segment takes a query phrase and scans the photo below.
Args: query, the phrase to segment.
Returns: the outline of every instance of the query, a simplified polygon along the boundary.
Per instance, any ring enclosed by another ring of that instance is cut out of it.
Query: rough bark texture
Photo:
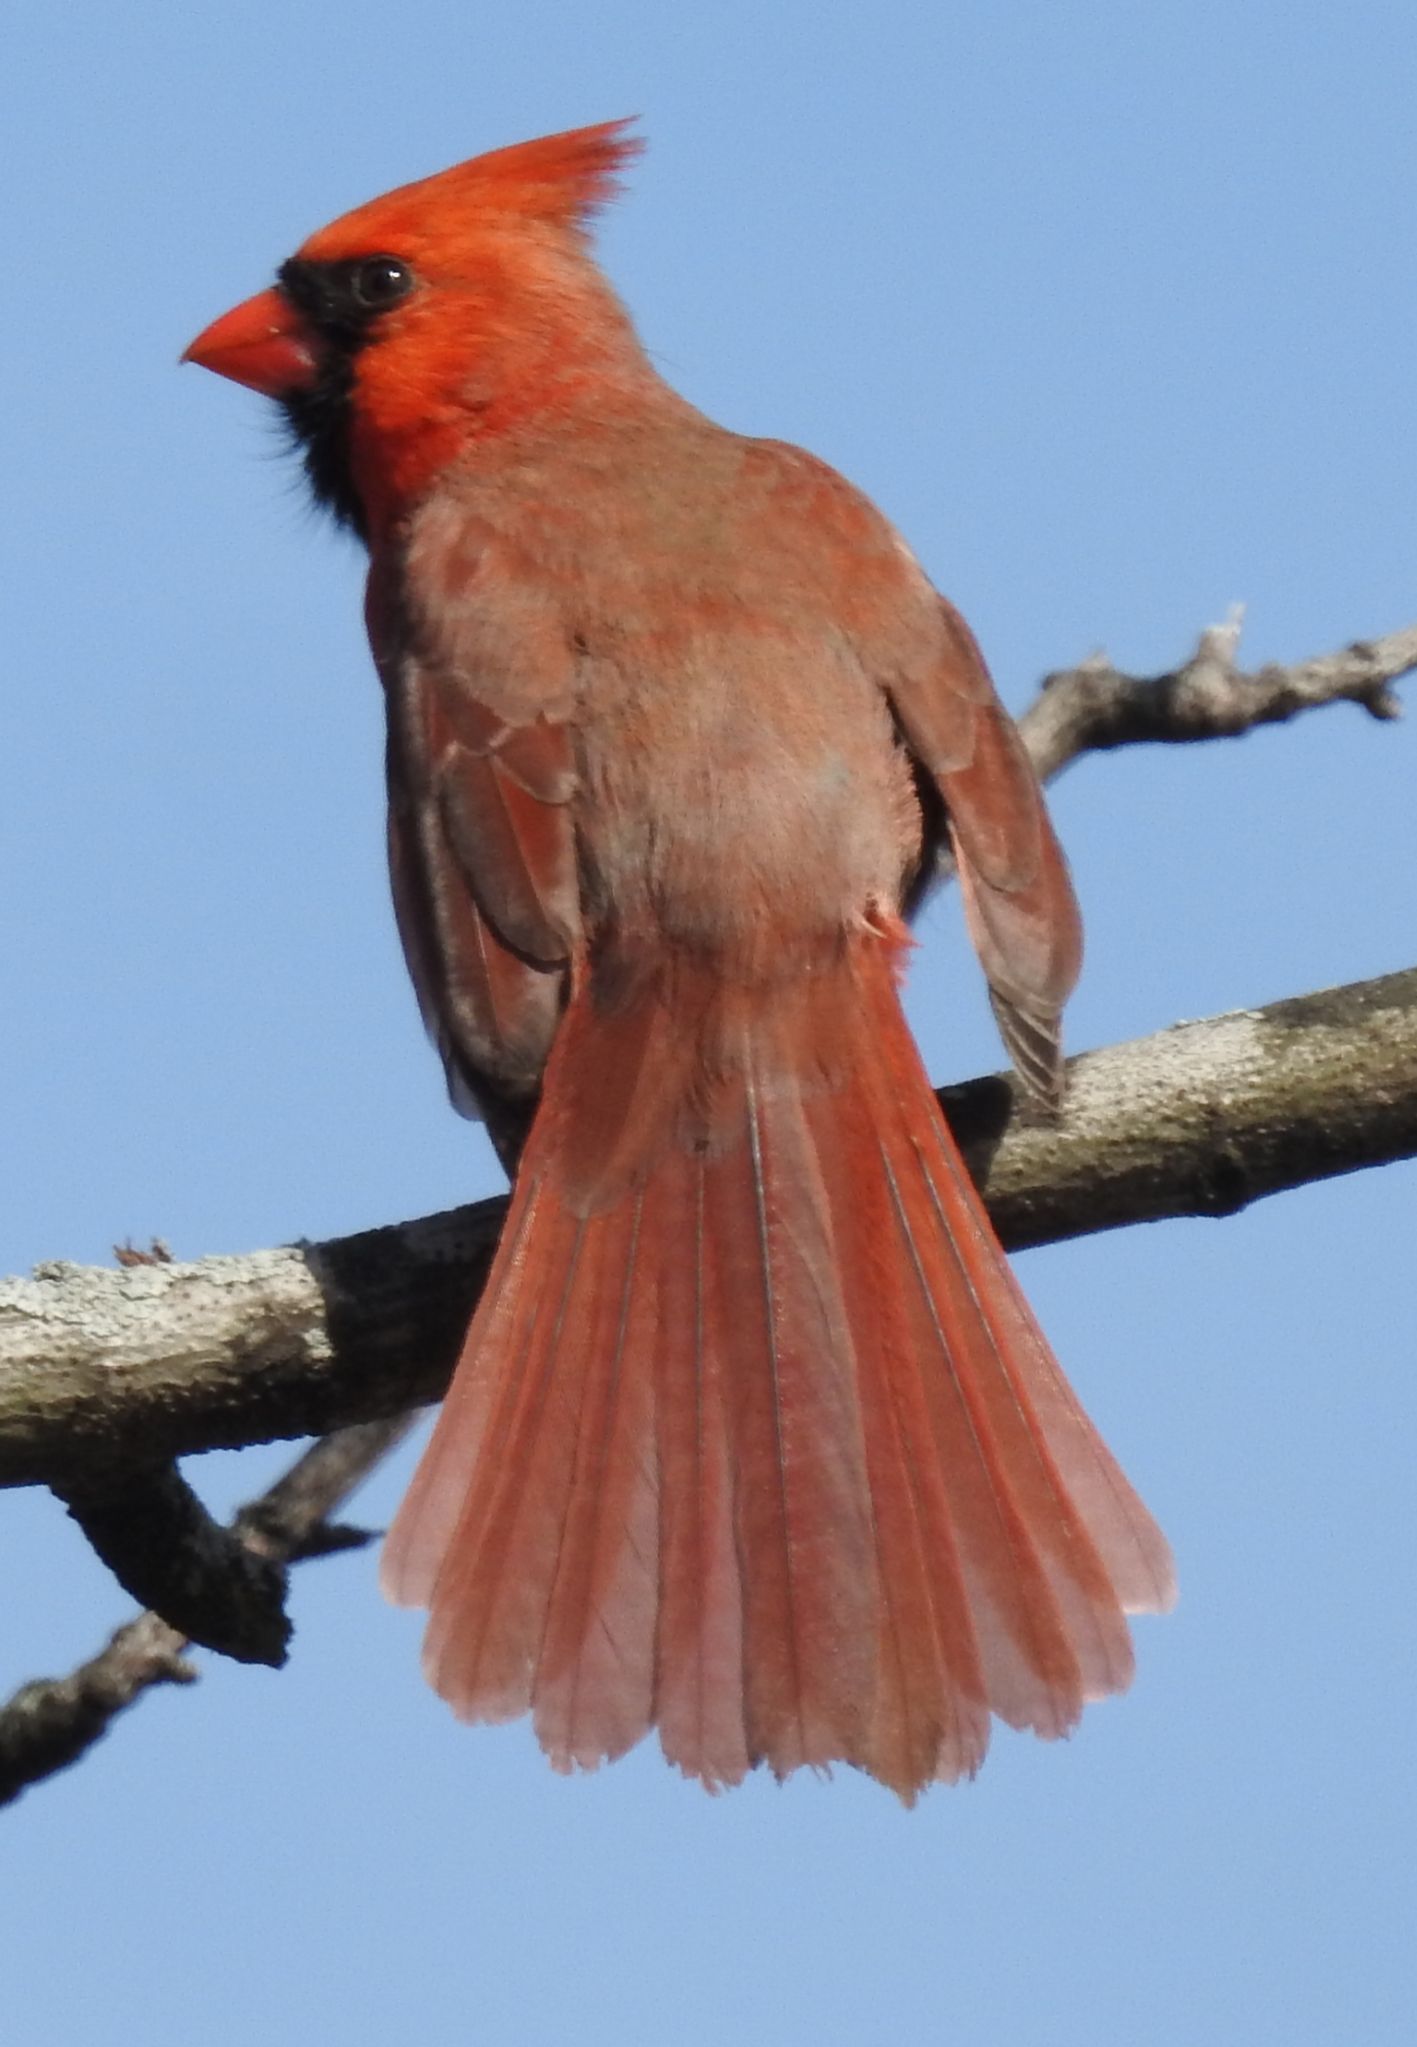
[[[483,1280],[506,1206],[502,1199],[320,1245],[116,1270],[55,1263],[39,1267],[32,1279],[0,1282],[0,1484],[53,1483],[62,1489],[91,1471],[126,1464],[141,1470],[186,1452],[324,1432],[353,1420],[374,1418],[438,1398]]]
[[[284,1663],[291,1630],[285,1611],[285,1571],[272,1556],[262,1555],[213,1520],[173,1463],[145,1473],[122,1465],[105,1477],[90,1472],[53,1486],[101,1560],[138,1604],[153,1610],[186,1639],[243,1661],[279,1667]]]
[[[1083,1055],[1070,1063],[1065,1116],[1055,1125],[1022,1114],[1006,1124],[1008,1080],[980,1081],[941,1091],[941,1101],[986,1192],[1005,1245],[1017,1248],[1134,1223],[1179,1216],[1226,1217],[1259,1198],[1320,1179],[1417,1155],[1417,968],[1400,973],[1172,1028],[1153,1037]]]
[[[322,1245],[114,1271],[56,1264],[0,1285],[0,1484],[74,1484],[85,1472],[330,1429],[432,1401],[444,1386],[505,1212],[500,1200]],[[1417,969],[1370,982],[1173,1028],[1146,1040],[1083,1055],[1070,1063],[1067,1112],[1057,1125],[1039,1121],[1016,1103],[1008,1079],[994,1076],[941,1095],[1006,1245],[1018,1247],[1162,1217],[1227,1215],[1260,1195],[1417,1153]]]

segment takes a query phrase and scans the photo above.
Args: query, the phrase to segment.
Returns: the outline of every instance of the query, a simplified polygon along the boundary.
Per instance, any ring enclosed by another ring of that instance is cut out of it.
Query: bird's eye
[[[408,266],[397,258],[378,256],[361,261],[353,270],[349,285],[356,303],[364,310],[380,311],[402,300],[413,289],[414,277]]]

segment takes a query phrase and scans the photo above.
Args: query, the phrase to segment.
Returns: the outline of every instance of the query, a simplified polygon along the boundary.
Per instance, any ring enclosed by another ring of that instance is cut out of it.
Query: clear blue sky
[[[1401,624],[1417,612],[1414,215],[1417,16],[1393,4],[712,0],[243,6],[9,2],[0,39],[6,82],[6,736],[1,828],[0,1270],[161,1234],[184,1257],[325,1235],[450,1205],[495,1185],[483,1139],[449,1114],[397,958],[382,869],[379,706],[360,631],[358,555],[307,515],[256,399],[175,364],[184,342],[335,211],[485,146],[635,111],[651,144],[602,248],[667,374],[725,423],[805,442],[874,493],[977,627],[1010,703],[1099,643],[1135,669],[1163,668],[1240,599],[1251,660],[1292,659]],[[1184,1595],[1174,1618],[1141,1625],[1138,1684],[1061,1748],[1002,1735],[980,1780],[906,1812],[851,1773],[707,1799],[645,1750],[593,1779],[555,1779],[525,1732],[456,1728],[417,1676],[417,1620],[380,1604],[370,1556],[300,1573],[295,1660],[282,1676],[210,1665],[198,1689],[148,1700],[85,1765],[0,1817],[0,1997],[7,2036],[42,2047],[418,2040],[424,2047],[945,2041],[983,2047],[1399,2042],[1413,2012],[1413,1454],[1417,1175],[1410,1166],[1313,1189],[1224,1224],[1179,1223],[1029,1255],[1022,1275],[1080,1390],[1175,1541]],[[1417,734],[1343,709],[1227,747],[1088,762],[1056,797],[1089,919],[1090,959],[1070,1028],[1078,1048],[1417,961]],[[72,1664],[126,1609],[52,1501],[4,1496],[0,1686]],[[999,1061],[951,906],[931,920],[911,999],[933,1072],[958,1077]],[[219,1506],[254,1489],[284,1451],[192,1466]],[[386,1517],[403,1469],[371,1486],[361,1512]]]

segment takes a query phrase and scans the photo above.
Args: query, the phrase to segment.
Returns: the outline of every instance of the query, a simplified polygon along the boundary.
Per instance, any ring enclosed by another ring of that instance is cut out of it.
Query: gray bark
[[[326,1431],[436,1400],[445,1384],[506,1210],[504,1198],[341,1240],[236,1256],[108,1270],[57,1264],[0,1284],[0,1485],[47,1483],[69,1489],[86,1475],[203,1450]],[[1031,1245],[1160,1217],[1225,1215],[1268,1193],[1417,1154],[1417,968],[1373,981],[1175,1028],[1071,1060],[1065,1115],[1049,1124],[1018,1100],[1005,1075],[945,1090],[941,1097],[1006,1246]]]

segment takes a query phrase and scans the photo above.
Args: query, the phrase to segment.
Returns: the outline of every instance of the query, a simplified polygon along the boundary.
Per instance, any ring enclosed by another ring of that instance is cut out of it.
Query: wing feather
[[[1053,830],[1038,782],[1013,722],[998,699],[980,650],[965,623],[947,602],[937,598],[941,625],[933,661],[889,682],[888,694],[906,744],[943,799],[970,937],[986,974],[1004,1041],[1028,1089],[1046,1103],[1056,1103],[1061,1091],[1061,1011],[1081,965],[1081,922],[1064,855]]]
[[[426,1026],[443,1058],[454,1103],[466,1113],[486,1114],[504,1158],[523,1128],[565,1003],[569,969],[581,939],[581,906],[573,805],[578,786],[574,731],[567,720],[566,647],[545,618],[513,655],[509,634],[486,630],[497,592],[484,608],[464,600],[440,607],[410,588],[411,565],[379,563],[371,572],[367,614],[370,636],[386,694],[389,731],[390,865],[398,927]],[[555,715],[537,710],[536,661],[546,670],[541,698]],[[521,664],[511,689],[504,670],[516,657]],[[525,608],[513,591],[510,609]]]

